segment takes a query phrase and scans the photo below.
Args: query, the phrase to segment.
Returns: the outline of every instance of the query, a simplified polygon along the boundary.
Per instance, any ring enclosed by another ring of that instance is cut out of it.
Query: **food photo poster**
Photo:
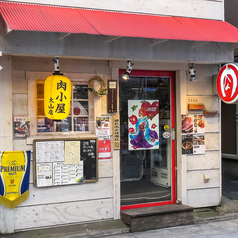
[[[181,116],[182,126],[181,124],[182,136],[182,154],[205,154],[205,120],[204,115],[188,115],[182,114]]]

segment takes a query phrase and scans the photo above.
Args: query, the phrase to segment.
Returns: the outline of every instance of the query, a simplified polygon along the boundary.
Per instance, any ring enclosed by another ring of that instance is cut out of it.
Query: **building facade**
[[[140,1],[100,2],[41,0],[37,1],[0,1],[1,23],[0,49],[2,53],[0,60],[1,69],[0,74],[0,112],[0,151],[30,150],[32,154],[30,179],[29,198],[13,210],[0,205],[0,233],[10,233],[22,230],[98,221],[106,219],[120,219],[120,210],[179,203],[195,207],[217,206],[221,200],[221,122],[220,117],[221,103],[214,87],[213,76],[218,74],[221,64],[232,62],[234,58],[233,49],[238,40],[237,30],[224,22],[224,0],[209,1],[199,0],[189,1],[179,0],[156,2],[149,0]],[[96,137],[100,126],[97,121],[103,122],[103,118],[109,119],[110,131],[108,136],[102,135],[97,142],[110,139],[111,151],[108,159],[98,159],[97,182],[75,185],[51,186],[36,186],[36,141],[57,141],[78,140]],[[54,72],[54,63],[51,59],[59,58],[60,71],[72,81],[71,111],[68,118],[60,121],[48,120],[43,110],[44,80]],[[111,100],[108,95],[99,96],[87,89],[92,86],[97,92],[102,86],[99,81],[89,84],[96,76],[100,77],[108,87],[113,80],[117,95],[114,99],[114,112],[109,111],[108,101]],[[17,137],[16,118],[26,118],[30,119],[30,136]],[[115,144],[115,115],[120,119],[120,145],[118,149]],[[129,80],[124,81],[122,76],[129,67],[128,62],[133,64]],[[228,29],[235,39],[226,38],[218,29]],[[194,67],[197,80],[191,81]],[[49,24],[39,17],[42,13]],[[178,33],[175,40],[173,33]]]

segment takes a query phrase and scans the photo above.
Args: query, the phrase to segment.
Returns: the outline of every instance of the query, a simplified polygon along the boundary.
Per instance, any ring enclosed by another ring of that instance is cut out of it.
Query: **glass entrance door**
[[[120,70],[120,80],[119,85],[120,97],[120,123],[121,149],[120,153],[121,175],[121,203],[122,209],[168,204],[175,202],[175,151],[174,153],[175,142],[173,136],[173,132],[175,124],[174,115],[174,72],[150,71],[132,71],[129,80],[126,81],[122,79],[121,74],[125,72]]]

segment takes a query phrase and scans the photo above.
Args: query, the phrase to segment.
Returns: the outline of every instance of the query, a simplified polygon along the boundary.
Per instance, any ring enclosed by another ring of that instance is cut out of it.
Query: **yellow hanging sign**
[[[45,114],[47,118],[56,120],[60,120],[64,119],[68,117],[70,111],[71,91],[71,83],[70,79],[61,75],[52,75],[48,77],[47,77],[44,84],[44,108]]]
[[[11,209],[15,208],[17,206],[24,201],[29,198],[29,186],[30,164],[30,159],[31,151],[1,151],[0,154],[0,203],[5,206]]]

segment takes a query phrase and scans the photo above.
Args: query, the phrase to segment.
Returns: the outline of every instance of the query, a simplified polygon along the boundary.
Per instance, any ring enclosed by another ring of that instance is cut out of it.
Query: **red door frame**
[[[171,130],[175,128],[175,72],[173,71],[157,71],[137,70],[133,70],[130,75],[133,76],[145,76],[170,77],[171,79],[171,126]],[[121,206],[121,210],[133,209],[137,208],[150,207],[163,205],[167,205],[176,203],[176,182],[175,161],[176,157],[175,152],[175,140],[172,140],[172,146],[171,144],[172,154],[172,164],[171,162],[172,170],[172,198],[170,201],[156,202],[151,203],[139,204]],[[125,70],[119,70],[119,75],[125,74]]]

